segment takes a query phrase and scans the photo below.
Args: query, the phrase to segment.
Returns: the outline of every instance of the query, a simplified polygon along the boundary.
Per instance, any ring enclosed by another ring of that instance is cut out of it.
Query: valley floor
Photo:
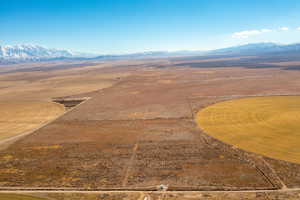
[[[300,71],[293,71],[274,68],[251,69],[241,67],[205,68],[176,67],[168,63],[164,68],[156,63],[125,63],[124,66],[87,68],[79,72],[83,75],[88,68],[90,74],[101,74],[100,81],[106,77],[114,84],[105,88],[74,95],[65,95],[72,98],[91,97],[71,110],[58,119],[0,151],[0,190],[20,190],[50,189],[63,188],[67,190],[75,190],[104,191],[100,194],[89,194],[89,199],[227,199],[283,199],[287,197],[291,199],[299,199],[300,178],[300,165],[265,157],[244,151],[210,137],[198,127],[195,118],[196,113],[203,108],[214,103],[242,97],[274,95],[300,95]],[[60,193],[46,194],[45,198],[60,199],[87,199],[84,194]],[[176,194],[171,192],[157,193],[150,191],[157,190],[161,184],[169,191],[178,191]],[[250,191],[248,192],[189,192],[178,192],[182,191],[228,191]],[[105,194],[104,190],[137,191],[141,192],[119,192]],[[15,98],[7,96],[0,96],[0,99]],[[46,98],[46,96],[38,94],[37,98]],[[71,70],[64,73],[75,73]],[[25,97],[32,96],[28,93]]]

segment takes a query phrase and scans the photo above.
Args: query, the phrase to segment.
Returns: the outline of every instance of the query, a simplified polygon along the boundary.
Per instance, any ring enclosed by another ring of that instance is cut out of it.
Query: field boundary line
[[[193,110],[192,104],[189,99],[190,98],[186,97],[186,100],[189,108],[191,112],[191,117],[194,118],[195,118]]]
[[[263,157],[259,156],[258,156],[266,166],[270,169],[274,176],[275,176],[282,186],[281,190],[282,189],[288,189],[288,187],[286,185],[278,175],[274,169],[272,167]]]
[[[264,170],[261,170],[258,166],[254,165],[256,169],[261,175],[263,177],[267,180],[268,183],[269,181],[269,185],[270,183],[273,187],[277,187],[276,186],[271,180],[263,171]]]

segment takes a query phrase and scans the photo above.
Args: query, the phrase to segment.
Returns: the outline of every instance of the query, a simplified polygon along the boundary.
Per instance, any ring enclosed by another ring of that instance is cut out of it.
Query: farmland
[[[15,136],[19,134],[28,132],[35,129],[48,122],[54,119],[63,113],[64,113],[64,106],[54,103],[50,102],[34,101],[0,101],[0,140],[6,139]]]
[[[233,145],[242,149],[260,154],[273,158],[293,162],[300,163],[300,153],[299,149],[300,141],[300,136],[299,132],[300,128],[300,120],[299,116],[300,112],[300,97],[296,96],[270,96],[268,97],[256,97],[227,101],[210,106],[198,113],[197,118],[200,127],[202,127],[206,133],[225,142]]]
[[[7,72],[0,74],[0,81],[6,84],[4,91],[0,91],[0,101],[5,104],[19,100],[28,101],[53,103],[53,99],[85,99],[82,103],[68,110],[57,119],[10,145],[0,151],[0,189],[22,189],[32,191],[42,189],[46,192],[53,190],[68,191],[68,193],[48,194],[40,197],[52,199],[144,199],[144,194],[150,195],[152,199],[161,199],[159,195],[147,193],[158,190],[160,185],[164,185],[170,192],[189,191],[203,191],[203,193],[179,194],[165,194],[165,199],[191,199],[201,197],[208,199],[220,199],[224,198],[239,199],[242,195],[229,193],[225,191],[250,191],[249,199],[266,199],[270,196],[284,198],[282,193],[268,194],[268,191],[281,191],[286,188],[292,190],[300,187],[300,165],[296,163],[298,153],[289,148],[288,144],[283,143],[285,154],[279,151],[257,152],[219,139],[214,130],[212,134],[201,121],[197,124],[197,117],[216,105],[228,104],[237,101],[235,112],[240,117],[242,111],[241,107],[247,104],[254,113],[239,118],[239,120],[263,120],[271,116],[278,116],[262,127],[267,131],[270,126],[280,128],[279,119],[292,124],[290,115],[297,113],[300,90],[300,71],[280,68],[250,68],[246,66],[211,67],[209,62],[240,62],[240,58],[206,59],[204,63],[199,59],[185,58],[177,59],[155,59],[131,61],[119,61],[100,63],[90,66],[61,69],[48,67],[47,71],[40,70],[25,72],[26,66],[22,66],[22,72],[18,71]],[[100,192],[98,194],[73,194],[71,190]],[[295,199],[298,191],[285,194]],[[259,140],[257,131],[254,140],[247,139],[250,143]],[[274,96],[289,95],[287,100]],[[225,193],[213,194],[208,191],[222,191]],[[185,61],[197,63],[192,66],[187,65]],[[267,96],[263,103],[258,101],[265,98],[255,96]],[[266,150],[271,141],[260,149]],[[234,118],[228,114],[228,118],[233,122]],[[291,140],[297,145],[297,138]],[[293,125],[294,130],[298,129],[298,125]],[[285,111],[286,115],[277,115]],[[104,191],[116,191],[114,194]],[[280,148],[279,144],[272,147]],[[267,107],[269,112],[263,112]]]

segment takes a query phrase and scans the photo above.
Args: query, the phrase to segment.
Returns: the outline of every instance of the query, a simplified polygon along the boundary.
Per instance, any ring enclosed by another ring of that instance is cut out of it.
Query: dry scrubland
[[[283,188],[300,188],[300,165],[263,156],[245,151],[222,142],[206,134],[205,126],[199,128],[195,119],[199,111],[210,105],[227,100],[256,96],[275,95],[300,95],[300,71],[293,71],[276,68],[265,68],[255,69],[243,67],[189,67],[184,60],[162,60],[121,61],[104,63],[88,67],[61,70],[26,72],[13,72],[0,75],[0,81],[7,83],[7,87],[0,91],[0,99],[29,99],[44,100],[59,96],[90,97],[90,99],[71,110],[58,119],[0,151],[0,187],[43,188],[55,188],[101,190],[157,190],[157,186],[161,184],[167,185],[169,190],[175,191],[182,190],[277,190]],[[188,193],[184,196],[169,194],[162,196],[151,194],[151,199],[246,199],[295,199],[299,197],[297,192],[286,193],[243,193],[239,194],[223,193],[216,194],[210,193],[193,194]],[[131,193],[121,192],[117,194],[89,194],[87,198],[84,194],[50,194],[43,197],[53,199],[144,199],[143,193]],[[258,121],[278,113],[278,109],[285,109],[294,114],[297,106],[291,108],[290,104],[298,101],[290,98],[287,105],[285,100],[275,105],[262,115],[251,114],[240,119]],[[289,123],[289,115],[283,115],[263,125],[264,129],[281,126],[276,120]],[[290,154],[286,153],[286,158],[296,157],[296,150]],[[257,100],[255,108],[266,109]],[[288,153],[285,142],[282,146],[277,144],[271,145],[277,148],[284,147]],[[284,156],[284,153],[274,150],[275,154]],[[228,62],[228,58],[223,58],[216,61]],[[103,82],[112,83],[103,89]],[[12,93],[15,88],[23,92]],[[80,85],[82,90],[72,90]],[[91,81],[96,87],[90,88]],[[44,88],[39,91],[41,83]],[[54,90],[52,85],[58,85]],[[27,84],[20,84],[19,80]],[[241,58],[232,58],[233,61]],[[204,65],[209,61],[205,60]]]

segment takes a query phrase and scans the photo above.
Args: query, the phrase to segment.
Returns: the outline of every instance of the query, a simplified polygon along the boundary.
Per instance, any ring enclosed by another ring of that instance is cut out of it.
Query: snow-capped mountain
[[[67,57],[73,57],[73,53],[67,50],[62,50],[46,48],[41,46],[33,45],[17,45],[13,46],[7,45],[5,46],[0,46],[0,59],[5,60],[18,60],[22,61],[31,60],[39,60],[56,58]]]

